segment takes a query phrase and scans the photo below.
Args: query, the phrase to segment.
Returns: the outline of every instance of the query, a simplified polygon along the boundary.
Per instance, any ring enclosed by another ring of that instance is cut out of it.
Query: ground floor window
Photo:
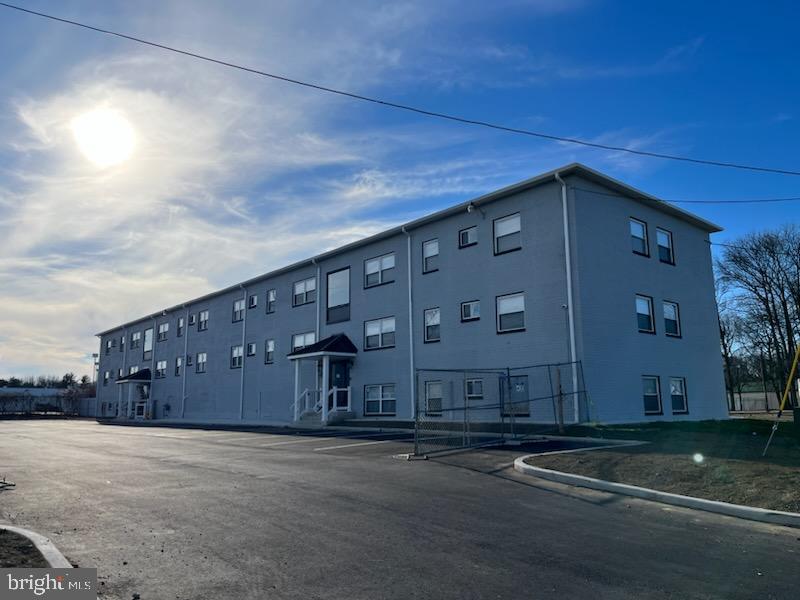
[[[644,410],[645,414],[662,414],[662,410],[660,390],[660,379],[656,376],[642,376]]]
[[[396,397],[395,392],[396,388],[394,384],[382,384],[378,385],[369,385],[365,386],[365,415],[395,415],[396,411]]]
[[[156,362],[155,378],[163,378],[166,376],[167,366],[167,360],[161,360]]]
[[[688,413],[688,407],[685,378],[679,377],[672,377],[669,381],[672,410],[673,414]]]
[[[480,402],[484,399],[483,386],[483,379],[467,379],[465,382],[465,397],[468,403]]]
[[[425,414],[428,416],[442,416],[443,392],[442,381],[425,381]]]

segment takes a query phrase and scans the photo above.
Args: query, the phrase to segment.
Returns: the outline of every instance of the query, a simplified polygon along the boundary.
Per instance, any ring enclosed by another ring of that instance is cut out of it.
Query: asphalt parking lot
[[[369,431],[307,433],[227,431],[102,425],[89,421],[8,421],[0,421],[0,474],[17,484],[15,490],[0,492],[0,518],[48,535],[76,565],[98,568],[101,598],[264,598],[746,598],[795,598],[800,532],[529,479],[510,470],[512,460],[527,449],[487,449],[444,456],[426,461],[404,461],[393,456],[412,451],[410,435]]]

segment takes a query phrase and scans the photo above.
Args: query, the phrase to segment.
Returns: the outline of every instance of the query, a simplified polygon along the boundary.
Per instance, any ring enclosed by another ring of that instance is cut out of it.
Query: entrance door
[[[330,368],[331,366],[330,385],[331,389],[334,387],[339,388],[334,398],[331,398],[329,404],[329,410],[346,409],[348,404],[348,388],[350,384],[350,360],[331,361]]]

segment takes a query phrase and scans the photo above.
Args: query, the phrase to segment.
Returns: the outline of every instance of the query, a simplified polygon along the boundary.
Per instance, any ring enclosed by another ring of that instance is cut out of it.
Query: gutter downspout
[[[123,377],[127,374],[128,369],[127,364],[127,355],[130,342],[129,335],[127,329],[123,329],[123,333],[125,341],[125,344],[123,352],[122,367]],[[119,386],[117,413],[117,418],[120,418],[120,414],[122,410],[122,405],[123,397],[122,399],[123,386]],[[119,377],[119,371],[116,376]],[[99,375],[99,368],[98,373]]]
[[[240,379],[240,420],[243,420],[244,416],[244,387],[246,363],[246,328],[247,314],[249,309],[248,306],[247,291],[242,284],[238,284],[243,293],[243,307],[242,344],[242,363]]]
[[[561,187],[561,196],[563,219],[563,226],[565,261],[565,268],[567,288],[567,303],[571,367],[572,375],[572,389],[575,396],[574,409],[574,422],[578,424],[580,417],[579,406],[577,372],[577,362],[574,317],[573,289],[571,247],[569,228],[569,218],[567,194],[567,184],[556,171],[554,177]]]
[[[185,310],[184,323],[184,349],[182,363],[183,368],[181,405],[180,414],[181,419],[183,419],[185,415],[186,385],[188,354],[188,335],[190,329],[188,325],[189,317],[189,312],[187,306],[183,305]]]
[[[320,278],[321,274],[320,267],[315,258],[311,259],[312,264],[316,266],[316,272],[315,276],[316,280],[316,290],[317,294],[316,311],[315,342],[320,340],[320,320],[321,296],[321,283]]]
[[[412,257],[411,236],[404,225],[401,230],[407,237],[407,282],[408,296],[407,301],[408,305],[409,325],[409,348],[410,370],[410,385],[411,415],[412,419],[416,419],[416,408],[417,404],[416,399],[416,377],[414,347],[414,331],[413,308],[412,277]]]

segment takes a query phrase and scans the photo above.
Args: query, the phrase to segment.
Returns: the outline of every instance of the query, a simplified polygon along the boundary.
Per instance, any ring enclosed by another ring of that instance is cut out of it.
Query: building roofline
[[[722,228],[691,213],[577,162],[574,162],[477,197],[347,244],[212,292],[97,333],[97,337],[146,321],[206,300],[232,292],[273,277],[307,266],[312,266],[318,262],[357,248],[402,234],[408,231],[465,211],[470,205],[477,206],[554,181],[556,174],[562,176],[577,175],[678,218],[710,233],[722,231]]]

